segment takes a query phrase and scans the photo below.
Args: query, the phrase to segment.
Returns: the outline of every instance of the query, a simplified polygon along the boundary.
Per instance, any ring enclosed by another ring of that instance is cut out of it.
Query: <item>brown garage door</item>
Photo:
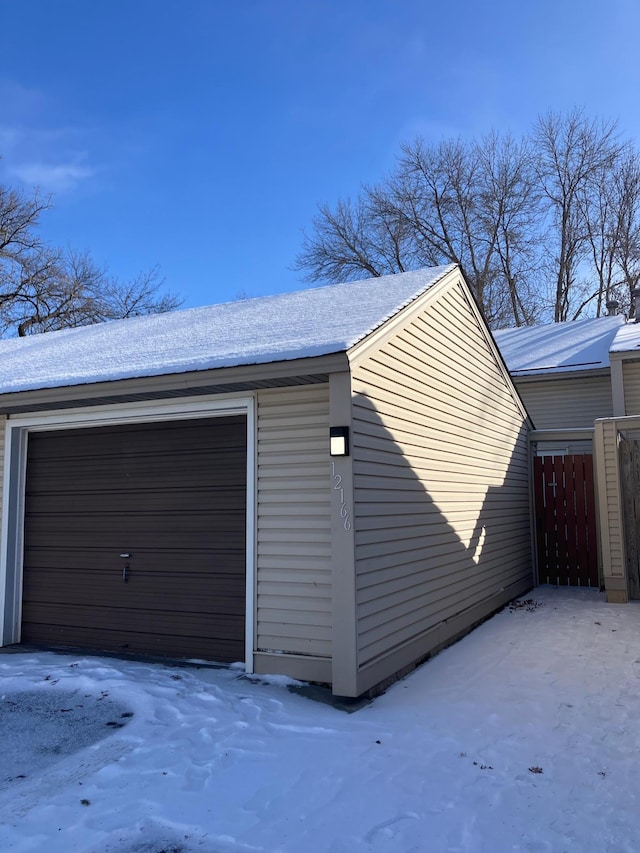
[[[34,433],[29,434],[26,488],[22,641],[27,643],[229,661],[244,660],[245,588],[246,417],[236,416]]]

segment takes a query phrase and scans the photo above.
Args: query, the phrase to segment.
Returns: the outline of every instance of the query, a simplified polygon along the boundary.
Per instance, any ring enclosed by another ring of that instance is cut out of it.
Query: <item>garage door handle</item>
[[[128,583],[128,575],[129,565],[130,564],[126,563],[123,568],[122,573],[122,579],[124,583]],[[132,555],[129,553],[121,553],[119,556],[124,559],[129,559]]]

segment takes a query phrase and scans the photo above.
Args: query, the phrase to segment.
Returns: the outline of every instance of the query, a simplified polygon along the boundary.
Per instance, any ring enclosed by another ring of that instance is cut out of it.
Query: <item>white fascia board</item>
[[[563,369],[557,369],[543,373],[519,373],[515,371],[511,373],[512,380],[517,383],[533,383],[545,381],[560,380],[569,380],[607,376],[610,372],[610,366],[589,369],[573,370],[569,368]]]

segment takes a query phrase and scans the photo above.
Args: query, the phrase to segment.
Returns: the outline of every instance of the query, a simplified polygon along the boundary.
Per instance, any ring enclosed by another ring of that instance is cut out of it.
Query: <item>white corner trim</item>
[[[245,572],[246,582],[245,639],[245,673],[254,673],[254,659],[257,611],[257,585],[256,581],[257,547],[257,414],[254,396],[246,400],[247,455],[246,462],[247,467],[246,482],[246,568]]]
[[[7,561],[8,535],[8,514],[10,475],[10,451],[11,443],[9,437],[9,429],[5,433],[3,468],[2,497],[2,511],[0,519],[0,646],[4,645],[4,640],[6,627],[5,622],[6,602],[8,586]]]
[[[624,387],[623,360],[619,358],[610,357],[610,371],[612,399],[612,409],[614,417],[626,416],[626,409]]]

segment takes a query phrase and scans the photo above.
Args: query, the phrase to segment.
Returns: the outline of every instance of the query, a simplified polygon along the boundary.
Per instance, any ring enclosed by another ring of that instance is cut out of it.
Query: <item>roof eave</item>
[[[70,400],[80,402],[98,399],[104,400],[151,392],[159,397],[180,392],[186,395],[212,385],[221,386],[228,384],[259,382],[348,371],[349,365],[346,353],[342,351],[326,355],[256,364],[136,377],[9,392],[0,395],[0,413],[17,412],[22,406],[30,408],[54,408]]]
[[[640,360],[640,349],[636,348],[627,350],[616,350],[610,352],[610,359],[613,360],[635,361]]]
[[[606,376],[610,374],[610,366],[603,366],[603,367],[575,370],[569,368],[565,369],[555,369],[544,372],[530,373],[521,373],[517,371],[511,371],[511,376],[515,382],[522,383],[556,380]]]

